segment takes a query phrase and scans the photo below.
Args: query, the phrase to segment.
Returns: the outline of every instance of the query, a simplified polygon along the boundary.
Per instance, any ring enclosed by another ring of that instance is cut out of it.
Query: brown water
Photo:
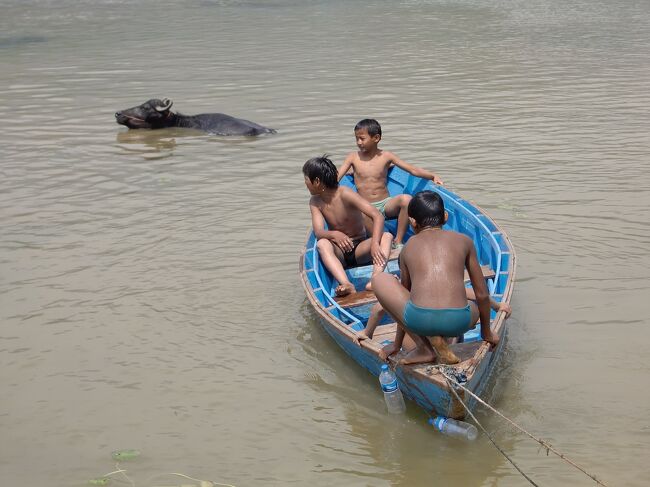
[[[500,410],[613,485],[644,485],[650,472],[648,315],[650,248],[650,2],[639,0],[457,0],[388,2],[347,0],[151,1],[5,1],[0,2],[0,214],[2,224],[0,238],[0,480],[6,486],[78,486],[115,468],[110,451],[136,447],[143,453],[136,462],[121,464],[138,486],[192,483],[179,477],[149,477],[170,471],[236,485],[391,486],[457,485],[516,486],[527,483],[483,437],[471,445],[447,440],[428,428],[424,412],[411,405],[405,418],[387,418],[376,379],[352,363],[323,332],[306,302],[297,274],[297,260],[310,218],[300,167],[307,158],[327,152],[339,163],[354,146],[352,127],[361,117],[376,117],[384,128],[383,146],[410,162],[438,171],[452,189],[477,202],[508,231],[519,257],[507,352],[488,396]],[[169,97],[183,113],[224,112],[276,128],[279,134],[255,139],[227,138],[177,130],[130,132],[114,123],[113,112],[153,98]],[[479,408],[479,416],[505,450],[540,485],[594,485],[589,480]]]

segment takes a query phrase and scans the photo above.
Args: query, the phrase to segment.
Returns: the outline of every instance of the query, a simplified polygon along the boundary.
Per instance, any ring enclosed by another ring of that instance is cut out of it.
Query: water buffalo
[[[229,135],[252,136],[268,133],[276,133],[274,129],[268,128],[247,120],[236,118],[222,113],[210,113],[187,116],[179,113],[175,113],[170,110],[173,102],[166,98],[161,100],[157,99],[151,99],[141,105],[114,113],[117,123],[132,129],[144,128],[149,129],[156,129],[172,127],[180,127],[196,129],[219,135]]]

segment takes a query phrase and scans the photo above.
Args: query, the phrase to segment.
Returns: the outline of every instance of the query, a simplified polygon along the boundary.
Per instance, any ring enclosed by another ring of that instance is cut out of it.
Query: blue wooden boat
[[[359,292],[340,298],[335,296],[336,282],[322,264],[316,246],[316,238],[311,230],[300,259],[300,276],[308,298],[325,329],[340,347],[358,363],[377,376],[383,363],[378,354],[381,348],[394,340],[396,325],[388,316],[377,328],[371,340],[356,341],[356,333],[364,329],[372,306],[376,301],[373,292],[363,290],[373,270],[371,266],[353,268],[346,271]],[[488,215],[478,207],[444,187],[435,185],[430,181],[415,177],[394,166],[388,174],[388,189],[391,196],[403,193],[414,194],[425,189],[438,192],[443,198],[449,217],[444,228],[464,233],[473,239],[491,297],[498,302],[511,302],[515,271],[515,253],[509,238]],[[392,359],[403,394],[431,414],[464,419],[465,409],[452,392],[439,368],[426,364],[399,366]],[[495,351],[488,351],[488,345],[480,339],[480,324],[448,347],[460,358],[461,362],[451,367],[455,375],[466,379],[464,386],[475,394],[481,395],[504,347],[506,327],[505,313],[492,311],[491,328],[502,338]],[[386,270],[398,275],[397,252],[393,251]],[[460,397],[471,409],[476,401],[461,390],[457,390]],[[352,176],[346,176],[340,183],[354,188]],[[395,233],[396,221],[386,221],[386,229]]]

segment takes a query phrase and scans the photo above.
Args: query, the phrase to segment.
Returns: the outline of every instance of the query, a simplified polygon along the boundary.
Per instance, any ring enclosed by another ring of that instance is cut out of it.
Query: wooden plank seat
[[[344,308],[350,308],[376,302],[376,298],[373,291],[364,290],[358,292],[352,293],[345,296],[337,297],[334,298],[338,305]],[[481,268],[485,279],[491,279],[495,277],[495,271],[487,265],[483,265]],[[467,272],[465,269],[465,281],[469,283],[469,277]]]
[[[397,327],[395,323],[387,323],[389,324],[379,325],[376,329],[372,339],[369,340],[374,343],[371,348],[382,348],[385,342],[394,342]],[[460,343],[454,343],[449,345],[449,349],[463,362],[472,358],[482,343],[482,340]],[[402,354],[408,353],[414,345],[407,337],[403,349]],[[361,343],[366,343],[365,341]]]
[[[379,325],[375,330],[372,340],[380,344],[386,341],[394,342],[397,327],[396,323],[387,323],[389,324]]]

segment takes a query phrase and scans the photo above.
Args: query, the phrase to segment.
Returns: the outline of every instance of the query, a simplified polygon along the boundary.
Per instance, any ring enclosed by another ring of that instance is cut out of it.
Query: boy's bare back
[[[471,240],[466,236],[456,232],[443,230],[438,227],[430,227],[423,230],[409,240],[400,257],[403,274],[410,282],[411,300],[415,305],[433,308],[459,308],[467,305],[467,298],[464,283],[464,271],[470,260],[474,248]]]

